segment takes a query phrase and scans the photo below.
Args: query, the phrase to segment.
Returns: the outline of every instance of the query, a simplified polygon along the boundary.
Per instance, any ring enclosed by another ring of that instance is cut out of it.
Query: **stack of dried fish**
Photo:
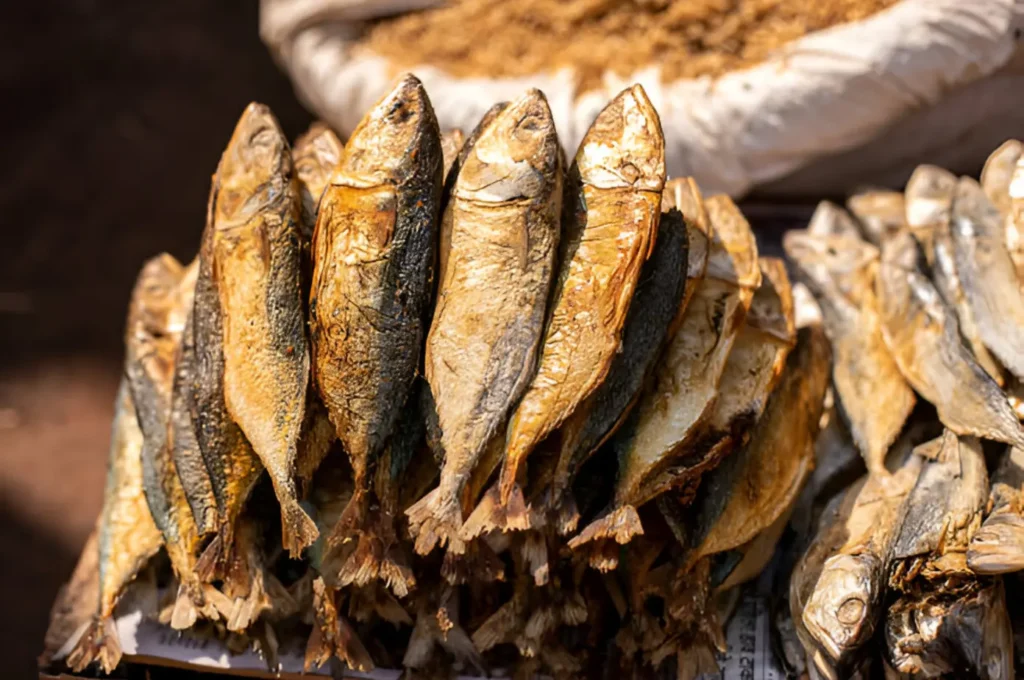
[[[795,532],[797,544],[806,547],[789,580],[789,611],[777,616],[787,660],[796,672],[807,666],[823,677],[870,676],[884,666],[886,677],[1013,678],[1013,633],[1001,574],[1024,570],[1024,432],[1019,421],[1021,382],[1024,377],[1024,297],[1021,286],[1021,231],[1024,227],[1024,163],[1021,142],[1009,141],[992,154],[979,181],[927,165],[916,168],[903,193],[868,191],[849,198],[847,210],[822,202],[806,230],[787,233],[783,243],[798,275],[820,303],[823,326],[833,345],[832,383],[835,405],[818,450],[821,471],[798,504],[805,516]],[[857,468],[846,463],[857,450],[862,455],[868,474],[847,487]]]
[[[692,179],[667,180],[660,118],[638,85],[624,91],[597,116],[570,165],[563,159],[547,101],[538,90],[494,107],[471,134],[440,132],[426,93],[414,77],[406,77],[370,111],[344,146],[329,129],[317,125],[291,148],[269,110],[254,103],[244,112],[216,170],[199,255],[185,268],[165,254],[145,264],[132,297],[126,337],[127,356],[114,425],[105,502],[98,529],[99,598],[95,615],[74,642],[67,663],[76,670],[96,661],[109,673],[122,657],[113,615],[120,596],[142,570],[158,571],[157,583],[171,583],[158,615],[167,625],[240,644],[252,641],[272,663],[281,635],[306,635],[306,668],[341,662],[351,668],[400,667],[435,675],[496,670],[589,676],[601,667],[692,676],[713,668],[724,643],[722,625],[739,586],[761,572],[812,469],[832,353],[821,327],[797,328],[793,293],[782,261],[760,256],[749,224],[727,196],[703,198]]]

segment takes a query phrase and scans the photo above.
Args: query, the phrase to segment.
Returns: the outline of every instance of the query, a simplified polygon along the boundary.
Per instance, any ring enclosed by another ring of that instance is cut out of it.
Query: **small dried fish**
[[[835,236],[851,238],[861,238],[861,233],[857,221],[843,208],[829,201],[820,201],[810,219],[807,226],[807,232],[814,236]]]
[[[301,198],[287,141],[268,107],[252,103],[245,110],[218,165],[211,197],[213,270],[223,318],[224,398],[227,409],[268,471],[281,507],[283,546],[295,557],[318,536],[315,525],[298,504],[294,477],[297,442],[303,421],[310,364],[301,296]]]
[[[846,207],[859,222],[863,236],[874,245],[881,246],[888,237],[900,231],[904,226],[905,207],[903,193],[894,191],[870,190],[856,193],[847,200]]]
[[[1024,435],[1013,411],[999,387],[984,371],[961,341],[957,321],[951,310],[943,302],[932,284],[919,269],[920,253],[916,242],[908,232],[890,238],[883,249],[881,264],[876,283],[883,336],[902,374],[918,393],[935,405],[942,423],[957,434],[978,436],[1014,444],[1024,444]]]
[[[457,534],[462,525],[460,494],[485,447],[532,378],[557,247],[562,180],[557,139],[549,106],[540,91],[532,90],[498,114],[482,132],[462,164],[443,218],[451,237],[425,353],[425,371],[434,399],[445,457],[439,486],[407,511],[419,554],[428,553],[440,541],[458,552],[463,548]]]
[[[1004,382],[1003,369],[984,345],[971,307],[965,295],[956,266],[951,225],[952,209],[957,183],[956,175],[935,166],[923,165],[916,169],[909,180],[905,190],[908,227],[921,245],[930,269],[933,282],[946,303],[956,311],[960,330],[983,369],[1001,386]]]
[[[640,84],[624,90],[601,111],[582,140],[568,179],[567,193],[574,203],[565,210],[570,216],[562,244],[562,265],[553,294],[536,373],[509,421],[504,461],[499,480],[500,506],[507,511],[512,493],[523,494],[518,487],[519,469],[533,448],[558,426],[604,381],[619,349],[622,332],[641,270],[656,242],[665,177],[664,140],[658,116]]]
[[[314,277],[309,307],[314,381],[353,468],[356,492],[328,540],[333,547],[358,539],[359,546],[342,568],[341,584],[367,585],[379,575],[380,532],[388,530],[371,524],[369,516],[371,471],[410,396],[417,372],[431,294],[437,222],[443,178],[438,125],[422,83],[407,75],[365,116],[348,141],[343,158],[322,195],[313,241]]]
[[[958,182],[952,217],[952,231],[955,260],[965,296],[971,308],[981,338],[1004,366],[1020,379],[1024,379],[1024,298],[1014,265],[1007,249],[1002,217],[974,179],[964,177]]]
[[[972,539],[967,554],[968,566],[977,574],[998,574],[1024,570],[1024,447],[1008,447],[999,466],[993,475],[989,500],[989,513],[982,525]]]
[[[619,470],[612,507],[570,541],[569,546],[574,550],[595,540],[600,544],[612,539],[623,545],[643,530],[635,508],[678,482],[686,470],[700,474],[702,461],[684,461],[703,425],[712,412],[718,388],[727,360],[761,277],[757,262],[756,242],[748,224],[731,200],[718,195],[706,201],[713,233],[705,279],[688,304],[680,327],[666,349],[652,387],[641,399],[629,420],[610,442],[619,457]],[[615,566],[603,561],[605,567]]]
[[[99,520],[99,607],[67,658],[68,665],[76,672],[80,672],[95,661],[108,675],[119,664],[122,652],[113,616],[117,602],[125,588],[162,545],[162,537],[151,516],[144,496],[141,457],[143,438],[126,378],[121,381],[116,400],[103,508]]]
[[[833,346],[833,381],[838,409],[846,421],[870,471],[885,475],[884,460],[889,447],[899,434],[916,401],[913,391],[902,376],[883,339],[877,301],[873,289],[878,252],[873,246],[861,240],[842,237],[814,237],[804,232],[792,231],[784,236],[784,247],[800,278],[814,294],[821,308],[824,326]]]

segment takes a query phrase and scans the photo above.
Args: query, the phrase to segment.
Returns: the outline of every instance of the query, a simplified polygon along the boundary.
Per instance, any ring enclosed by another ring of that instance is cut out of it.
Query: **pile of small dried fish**
[[[1009,141],[991,155],[979,181],[927,165],[916,168],[903,193],[866,191],[848,199],[847,211],[824,201],[805,230],[786,233],[783,244],[799,281],[807,285],[820,305],[822,325],[833,346],[832,387],[835,399],[817,449],[818,468],[797,504],[799,517],[788,540],[798,558],[791,569],[788,607],[779,607],[774,620],[789,671],[820,677],[965,678],[1014,678],[1014,628],[1006,591],[1017,592],[1016,573],[1024,568],[1024,432],[1019,421],[1024,370],[1024,249],[1024,162],[1021,142]],[[855,463],[859,451],[868,474]]]
[[[214,176],[199,255],[186,267],[165,254],[145,263],[132,296],[126,332],[126,364],[113,429],[105,502],[98,526],[99,591],[95,613],[68,643],[67,664],[78,671],[95,662],[110,673],[122,656],[114,620],[117,602],[140,573],[160,586],[159,619],[174,628],[258,648],[272,665],[282,636],[305,636],[306,666],[391,667],[431,676],[493,672],[592,677],[607,669],[690,678],[712,669],[725,644],[722,627],[740,586],[762,572],[812,471],[833,353],[821,326],[798,327],[793,292],[782,261],[760,256],[749,223],[727,196],[703,198],[692,179],[667,180],[660,118],[639,85],[625,90],[597,116],[571,163],[563,158],[546,98],[538,90],[494,107],[471,134],[440,131],[423,86],[408,75],[368,113],[346,144],[318,125],[290,147],[269,109],[253,103],[243,113]],[[1018,519],[1017,484],[1008,475],[995,500],[1000,511],[978,536],[976,549]],[[857,429],[880,459],[903,423]],[[910,558],[900,577],[911,597],[941,565],[920,566]],[[1015,419],[1008,409],[978,433],[1016,441]],[[891,397],[905,418],[914,394],[901,382]],[[972,607],[1002,594],[971,581]],[[878,359],[889,360],[888,379],[900,376],[880,341]],[[878,305],[875,333],[891,307]],[[950,466],[949,456],[934,454],[935,466]],[[967,441],[960,460],[978,451]]]

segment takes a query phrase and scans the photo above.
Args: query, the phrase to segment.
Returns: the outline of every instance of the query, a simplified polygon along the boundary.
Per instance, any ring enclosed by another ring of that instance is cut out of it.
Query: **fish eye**
[[[863,600],[857,597],[850,597],[843,602],[838,608],[836,614],[837,620],[844,625],[851,626],[858,624],[863,618],[867,608]]]

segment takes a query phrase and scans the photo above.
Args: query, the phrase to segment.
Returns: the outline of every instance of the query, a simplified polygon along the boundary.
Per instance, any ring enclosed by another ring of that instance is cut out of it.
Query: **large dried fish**
[[[543,95],[534,89],[503,110],[482,132],[462,163],[443,219],[451,239],[426,348],[425,372],[435,402],[445,459],[439,486],[407,511],[418,552],[427,553],[439,542],[450,542],[457,552],[462,546],[456,536],[463,523],[459,497],[482,451],[532,377],[557,248],[562,179],[557,139],[549,107]]]
[[[664,139],[658,116],[641,85],[633,85],[614,98],[596,118],[581,143],[569,175],[567,192],[574,204],[565,208],[569,218],[561,248],[562,262],[549,313],[536,374],[512,416],[508,428],[506,450],[499,483],[500,503],[506,510],[517,483],[520,467],[534,447],[559,425],[603,382],[620,347],[621,334],[641,270],[655,245],[665,177]]]
[[[344,154],[321,199],[313,243],[314,274],[310,305],[314,381],[354,470],[355,496],[330,535],[331,546],[359,539],[359,547],[342,569],[342,583],[365,585],[380,573],[378,527],[372,526],[368,518],[371,467],[380,455],[412,390],[417,371],[430,298],[442,180],[442,161],[437,121],[420,81],[408,75],[365,116],[348,141]]]
[[[771,395],[766,408],[752,431],[749,444],[730,456],[703,481],[699,494],[690,544],[693,548],[687,559],[691,563],[704,557],[738,548],[768,528],[792,505],[813,465],[814,451],[829,375],[831,350],[821,328],[808,328],[801,331],[796,347],[790,355],[781,382]]]
[[[1024,145],[1018,140],[1012,139],[1005,142],[988,157],[981,174],[980,183],[986,195],[1002,214],[1007,248],[1019,280],[1024,280],[1024,165],[1021,161],[1024,156]]]
[[[842,237],[815,237],[803,232],[791,231],[784,236],[784,247],[800,278],[814,294],[820,306],[825,329],[833,345],[833,379],[838,407],[871,471],[885,474],[884,459],[889,447],[898,435],[915,404],[915,394],[901,374],[884,341],[873,286],[878,254],[876,249],[862,240]]]
[[[1024,570],[1024,447],[1008,447],[999,466],[992,477],[988,516],[972,539],[967,554],[968,566],[975,572],[981,574],[998,574]]]
[[[957,434],[978,436],[1008,443],[1024,444],[1024,434],[1006,398],[998,386],[984,371],[961,341],[957,321],[951,309],[943,303],[935,288],[919,268],[921,258],[917,243],[907,232],[890,238],[884,246],[876,284],[883,335],[902,374],[918,393],[935,405],[942,423]]]
[[[161,546],[162,537],[151,516],[144,496],[141,457],[143,438],[126,378],[122,380],[116,399],[103,508],[99,520],[99,596],[98,609],[68,657],[67,664],[78,673],[95,661],[108,675],[119,664],[122,652],[113,616],[116,605],[123,591]]]
[[[211,195],[213,270],[223,318],[224,398],[228,412],[244,433],[270,475],[281,507],[283,546],[296,557],[317,537],[316,526],[298,504],[294,478],[296,447],[304,417],[309,364],[301,291],[301,198],[287,140],[268,107],[251,103],[245,110],[219,163]]]
[[[703,425],[712,412],[718,388],[727,360],[761,277],[757,262],[757,247],[749,225],[730,199],[718,195],[706,201],[713,233],[705,278],[688,305],[680,327],[666,349],[650,390],[642,397],[630,419],[610,442],[619,457],[619,470],[612,507],[570,541],[569,546],[574,550],[595,540],[601,543],[612,539],[623,545],[643,530],[635,508],[678,482],[681,471],[701,471],[701,460],[687,462],[682,458],[689,453]]]
[[[1004,380],[1003,369],[985,346],[981,338],[972,309],[965,295],[956,266],[951,228],[952,209],[957,183],[957,177],[944,169],[928,165],[923,165],[915,169],[906,186],[906,220],[909,228],[921,245],[930,268],[932,281],[947,304],[956,311],[961,333],[967,341],[979,364],[1001,386]]]
[[[846,207],[859,222],[864,237],[876,246],[881,246],[888,237],[903,229],[905,212],[904,195],[898,191],[868,190],[853,195],[847,200]]]
[[[1024,298],[1014,265],[1007,249],[1002,217],[974,179],[964,177],[958,182],[952,217],[952,233],[956,266],[966,298],[971,308],[981,338],[1005,367],[1020,379],[1024,379]]]
[[[161,532],[179,587],[170,622],[174,629],[186,629],[194,624],[201,610],[205,617],[217,618],[217,612],[207,600],[195,572],[195,565],[200,546],[200,535],[172,456],[172,446],[168,439],[175,364],[192,290],[180,290],[183,273],[181,265],[170,255],[162,255],[148,261],[140,272],[132,295],[127,322],[125,373],[144,439],[142,451],[143,487],[151,516]]]

